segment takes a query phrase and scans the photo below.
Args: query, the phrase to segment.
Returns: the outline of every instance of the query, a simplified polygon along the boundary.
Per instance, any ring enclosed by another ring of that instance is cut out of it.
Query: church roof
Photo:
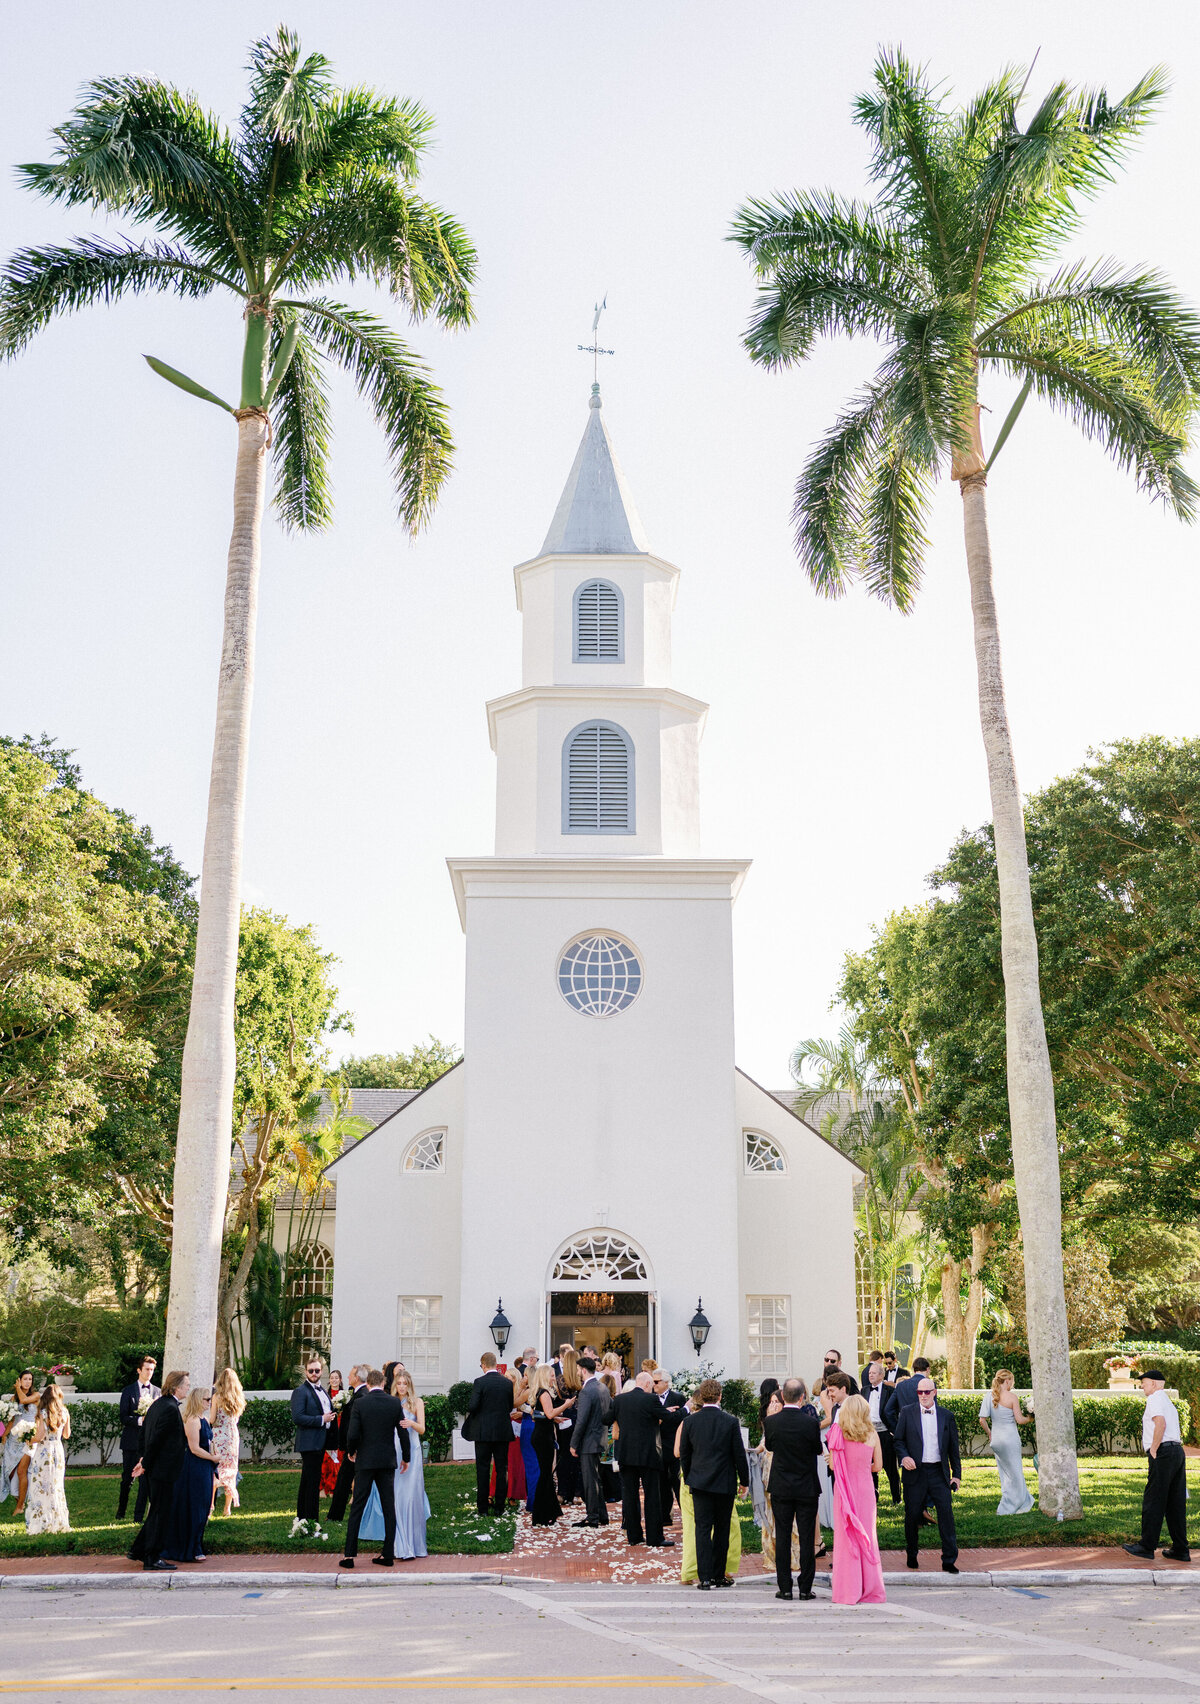
[[[649,551],[643,527],[603,422],[599,385],[593,385],[587,426],[540,554],[643,554]]]

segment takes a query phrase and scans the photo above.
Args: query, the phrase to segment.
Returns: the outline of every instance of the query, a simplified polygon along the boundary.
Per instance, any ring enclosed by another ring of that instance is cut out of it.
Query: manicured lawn
[[[240,1489],[241,1507],[227,1520],[219,1514],[210,1519],[205,1535],[205,1552],[211,1556],[236,1553],[339,1552],[346,1525],[325,1522],[326,1499],[322,1499],[322,1528],[331,1532],[328,1542],[289,1540],[288,1534],[294,1515],[299,1476],[295,1469],[245,1466]],[[108,1469],[68,1469],[66,1485],[72,1533],[28,1537],[23,1519],[13,1520],[11,1499],[0,1506],[0,1562],[6,1557],[46,1555],[117,1555],[125,1553],[137,1529],[131,1519],[118,1524],[114,1518],[120,1476]],[[516,1519],[511,1515],[481,1521],[475,1511],[474,1467],[434,1466],[426,1470],[425,1483],[432,1510],[426,1537],[430,1554],[505,1554],[512,1550]],[[378,1552],[380,1545],[363,1543],[362,1554]]]
[[[1020,1516],[997,1516],[995,1512],[1000,1496],[998,1471],[990,1461],[964,1463],[964,1480],[955,1498],[955,1519],[960,1547],[987,1548],[1012,1546],[1117,1545],[1135,1540],[1140,1534],[1140,1508],[1147,1473],[1143,1457],[1082,1457],[1079,1466],[1084,1509],[1083,1520],[1061,1523],[1036,1511]],[[903,1508],[892,1508],[885,1480],[878,1529],[882,1549],[904,1549]],[[1188,1477],[1190,1489],[1200,1498],[1200,1459],[1188,1459]],[[1038,1493],[1037,1476],[1028,1460],[1024,1471],[1036,1502]],[[936,1542],[934,1529],[924,1529],[922,1545]]]

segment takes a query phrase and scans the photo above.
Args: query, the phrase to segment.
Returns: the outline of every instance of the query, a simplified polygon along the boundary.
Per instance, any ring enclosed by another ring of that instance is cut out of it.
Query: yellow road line
[[[721,1685],[723,1681],[658,1675],[595,1676],[581,1677],[560,1675],[536,1677],[520,1674],[512,1676],[469,1677],[357,1676],[352,1683],[355,1689],[433,1690],[576,1689],[694,1688]],[[0,1681],[0,1694],[12,1693],[225,1690],[249,1689],[331,1691],[345,1685],[344,1677],[227,1677],[215,1675],[208,1677],[129,1677],[94,1679],[29,1679],[18,1682]]]

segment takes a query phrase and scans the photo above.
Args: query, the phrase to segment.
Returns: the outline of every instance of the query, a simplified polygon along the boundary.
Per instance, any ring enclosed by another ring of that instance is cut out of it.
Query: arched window
[[[619,588],[609,582],[597,579],[584,582],[576,590],[574,597],[573,630],[573,661],[623,661],[623,600]]]
[[[568,735],[563,748],[563,833],[633,834],[635,829],[633,745],[625,731],[611,722],[595,721],[580,725]]]
[[[759,1131],[747,1130],[743,1132],[744,1142],[744,1163],[746,1173],[782,1173],[787,1170],[785,1157],[779,1146],[769,1137]]]
[[[299,1309],[293,1317],[293,1329],[300,1345],[308,1352],[315,1345],[327,1352],[329,1346],[333,1272],[333,1257],[328,1248],[317,1242],[296,1249],[289,1262],[292,1272],[288,1287],[288,1298],[296,1303],[312,1297],[312,1303]]]
[[[402,1163],[402,1172],[440,1172],[444,1170],[444,1131],[438,1130],[424,1133],[413,1140],[405,1151]]]
[[[620,1234],[599,1230],[575,1237],[559,1251],[552,1266],[551,1279],[552,1284],[579,1284],[586,1287],[597,1288],[615,1284],[647,1284],[649,1280],[645,1259],[639,1251]]]

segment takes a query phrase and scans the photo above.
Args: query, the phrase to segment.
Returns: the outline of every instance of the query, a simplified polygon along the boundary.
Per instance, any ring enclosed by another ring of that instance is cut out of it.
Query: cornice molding
[[[552,684],[543,686],[523,688],[488,702],[486,706],[491,748],[496,751],[496,722],[501,715],[537,702],[591,703],[606,706],[618,706],[634,702],[668,705],[696,719],[702,735],[709,708],[708,704],[670,687],[581,685]]]
[[[610,858],[534,855],[519,857],[483,857],[446,859],[463,929],[466,925],[466,906],[468,897],[519,899],[574,898],[602,899],[707,899],[731,904],[735,901],[752,861],[748,859],[712,859],[653,857]]]

